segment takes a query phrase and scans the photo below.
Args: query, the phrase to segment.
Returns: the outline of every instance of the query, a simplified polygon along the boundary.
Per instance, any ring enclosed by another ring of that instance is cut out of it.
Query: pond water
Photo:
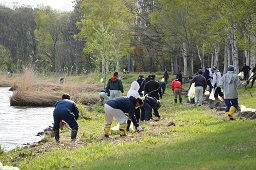
[[[52,115],[54,107],[18,107],[10,106],[10,97],[13,92],[9,91],[10,87],[0,87],[0,144],[4,151],[9,151],[18,147],[36,142],[40,141],[42,138],[42,136],[37,136],[37,132],[43,132],[44,129],[52,125],[53,121],[53,117]]]

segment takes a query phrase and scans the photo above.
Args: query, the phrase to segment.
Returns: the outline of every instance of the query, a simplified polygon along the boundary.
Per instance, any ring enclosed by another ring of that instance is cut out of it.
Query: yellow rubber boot
[[[120,124],[119,127],[120,132],[120,136],[126,136],[126,124]]]
[[[229,122],[230,119],[229,112],[225,112],[226,117]]]
[[[110,127],[111,129],[111,124],[105,124],[104,133],[105,133],[105,137],[109,138],[107,137],[109,137]]]
[[[229,110],[229,114],[228,115],[230,118],[230,120],[234,120],[234,113],[236,112],[236,108],[233,106],[231,106]]]

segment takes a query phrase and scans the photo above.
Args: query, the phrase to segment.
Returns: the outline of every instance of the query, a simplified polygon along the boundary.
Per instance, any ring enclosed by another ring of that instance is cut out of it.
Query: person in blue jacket
[[[135,117],[135,109],[140,107],[144,104],[143,103],[142,99],[133,97],[133,96],[128,97],[130,98],[124,97],[119,97],[114,99],[108,100],[104,106],[105,112],[105,118],[106,122],[104,130],[105,134],[105,138],[106,136],[108,139],[109,136],[111,125],[113,121],[113,117],[115,117],[119,124],[120,136],[126,136],[126,124],[127,118],[126,113],[127,113],[132,122],[138,132],[143,130],[139,125]]]
[[[64,120],[70,127],[72,129],[71,134],[71,140],[75,140],[76,138],[79,125],[78,126],[77,120],[79,116],[79,111],[74,101],[70,100],[70,95],[68,94],[63,94],[62,96],[62,100],[58,100],[60,101],[56,102],[54,112],[53,110],[54,125],[53,127],[54,135],[56,142],[59,142],[60,137],[59,134],[60,122]]]

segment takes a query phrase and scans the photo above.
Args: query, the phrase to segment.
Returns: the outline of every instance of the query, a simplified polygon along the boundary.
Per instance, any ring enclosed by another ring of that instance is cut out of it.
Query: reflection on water
[[[10,102],[9,98],[12,94],[8,87],[0,87],[0,143],[1,147],[6,151],[8,151],[25,144],[30,144],[34,142],[38,142],[43,137],[36,136],[38,132],[42,132],[46,128],[49,126],[52,126],[53,120],[52,114],[54,107],[43,107],[45,108],[39,107],[34,108],[28,107],[30,108],[16,107],[10,106]]]

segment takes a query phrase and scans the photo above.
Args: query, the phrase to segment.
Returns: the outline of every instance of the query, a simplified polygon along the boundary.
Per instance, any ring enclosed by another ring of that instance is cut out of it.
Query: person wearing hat
[[[229,67],[228,65],[228,70],[226,74],[224,74],[220,80],[220,87],[222,87],[224,91],[224,100],[226,107],[225,109],[227,120],[234,120],[234,114],[236,111],[238,107],[238,94],[237,89],[238,87],[242,87],[247,84],[241,84],[238,75],[234,73],[234,66],[230,65]]]

